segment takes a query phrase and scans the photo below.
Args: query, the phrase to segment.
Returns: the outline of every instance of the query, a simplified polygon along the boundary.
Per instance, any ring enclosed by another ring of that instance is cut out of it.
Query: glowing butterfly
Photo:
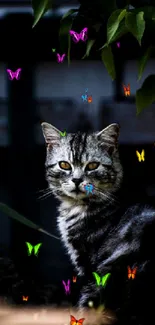
[[[24,301],[28,301],[28,296],[22,296],[22,300]]]
[[[66,285],[65,281],[62,280],[62,284],[63,283],[66,295],[69,294],[70,294],[70,281],[69,279]]]
[[[29,243],[30,242],[25,242],[27,246],[28,250],[28,256],[32,255],[33,250],[34,251],[34,255],[37,256],[38,256],[39,250],[39,249],[42,245],[42,243],[38,243],[38,244],[34,246]]]
[[[66,55],[67,54],[62,54],[62,57],[58,52],[57,54],[57,61],[58,63],[62,63],[63,62]]]
[[[124,92],[125,96],[130,96],[130,84],[128,84],[128,86],[123,85]]]
[[[86,318],[82,318],[78,320],[74,317],[75,316],[70,315],[71,319],[70,321],[70,325],[82,325],[85,319]]]
[[[85,41],[86,41],[88,37],[87,35],[88,29],[87,27],[83,29],[79,34],[76,32],[72,30],[69,31],[70,35],[73,37],[73,41],[76,43],[78,43],[80,40]]]
[[[75,284],[77,280],[77,277],[75,276],[73,276],[73,280],[72,280]]]
[[[54,48],[52,48],[52,52],[55,52],[57,50]]]
[[[60,134],[62,137],[66,136],[66,131],[62,132],[60,130]]]
[[[7,70],[8,76],[10,80],[14,80],[12,79],[16,78],[14,79],[19,80],[21,71],[23,69],[20,68],[18,69],[14,72],[12,70],[8,69]]]
[[[138,158],[138,160],[139,162],[144,161],[145,161],[145,153],[144,148],[141,153],[141,154],[137,151],[136,150],[136,154]]]
[[[117,47],[120,48],[120,42],[117,42]]]
[[[128,270],[128,279],[135,279],[135,278],[137,271],[137,267],[136,267],[132,269],[128,266],[127,268]]]
[[[92,96],[88,96],[88,100],[87,98],[88,103],[91,103],[92,101]]]
[[[102,277],[101,277],[95,272],[91,273],[93,274],[96,280],[96,282],[97,286],[101,286],[100,285],[104,287],[106,286],[107,281],[111,274],[112,273],[108,273]]]
[[[84,95],[81,96],[82,100],[87,102],[88,96],[86,95],[88,94]]]
[[[86,190],[88,196],[89,192],[91,194],[93,194],[94,189],[94,185],[92,184],[86,184],[88,185],[84,185],[84,189]]]

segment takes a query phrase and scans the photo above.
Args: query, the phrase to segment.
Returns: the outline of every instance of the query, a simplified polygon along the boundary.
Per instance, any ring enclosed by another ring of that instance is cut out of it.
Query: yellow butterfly
[[[138,158],[138,160],[139,162],[144,161],[145,161],[145,153],[144,148],[141,153],[141,154],[137,151],[136,150],[136,154]]]

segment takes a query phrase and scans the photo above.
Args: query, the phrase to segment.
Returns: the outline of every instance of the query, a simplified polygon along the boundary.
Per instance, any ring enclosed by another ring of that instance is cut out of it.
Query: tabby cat
[[[68,134],[62,138],[60,131],[48,123],[42,123],[43,134],[47,145],[46,172],[46,176],[49,187],[54,195],[60,200],[58,224],[62,240],[75,267],[78,275],[81,276],[83,285],[79,302],[79,306],[88,306],[89,301],[93,301],[95,307],[100,303],[101,293],[104,295],[104,299],[110,307],[116,310],[123,306],[128,300],[132,300],[132,294],[136,297],[138,292],[142,296],[141,290],[147,289],[146,279],[151,282],[151,271],[155,264],[151,257],[154,255],[153,248],[155,241],[154,223],[155,225],[155,211],[147,206],[138,206],[140,205],[126,207],[124,203],[119,201],[119,195],[123,177],[123,171],[119,157],[118,146],[119,126],[116,124],[111,124],[100,132],[92,133],[91,134],[83,133]],[[91,272],[97,272],[101,277],[110,271],[111,275],[105,289],[97,285]],[[128,265],[131,269],[137,267],[137,273],[134,281],[130,280],[130,288],[127,272]],[[87,194],[85,185],[93,184],[94,189],[92,193]],[[150,277],[146,276],[146,272],[150,272]],[[133,283],[137,283],[137,290],[134,286]],[[150,268],[150,260],[152,264]]]

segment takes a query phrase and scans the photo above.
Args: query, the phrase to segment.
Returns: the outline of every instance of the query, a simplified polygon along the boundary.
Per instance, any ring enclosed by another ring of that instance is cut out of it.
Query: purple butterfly
[[[58,63],[62,63],[64,60],[66,54],[62,54],[62,57],[58,52],[57,55],[57,61]]]
[[[70,294],[70,281],[69,279],[66,285],[65,281],[62,280],[62,282],[64,286],[66,295],[69,294]]]
[[[12,80],[15,78],[17,79],[15,80],[19,80],[21,71],[23,69],[20,68],[18,69],[14,72],[12,70],[8,69],[7,70],[9,79]]]
[[[73,36],[73,40],[76,44],[77,43],[81,40],[84,41],[86,41],[88,37],[87,35],[88,29],[87,27],[83,29],[79,34],[76,32],[72,30],[69,31],[70,35]]]

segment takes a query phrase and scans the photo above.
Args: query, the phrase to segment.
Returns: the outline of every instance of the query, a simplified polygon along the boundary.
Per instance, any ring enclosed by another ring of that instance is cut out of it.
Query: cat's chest
[[[81,214],[80,216],[73,216],[69,219],[63,218],[60,216],[58,220],[58,224],[62,239],[67,249],[70,256],[74,254],[78,255],[78,260],[79,264],[83,265],[85,260],[85,263],[89,261],[93,261],[93,265],[95,263],[97,258],[99,249],[101,248],[107,237],[109,232],[109,226],[106,225],[105,227],[95,222],[93,223],[87,218],[83,218]],[[105,259],[107,254],[105,250],[105,255],[104,257]]]
[[[59,220],[58,225],[61,235],[62,238],[66,245],[69,244],[70,244],[75,248],[73,249],[78,249],[78,250],[83,247],[83,251],[85,250],[84,247],[87,241],[87,228],[79,222],[77,224],[71,221],[70,223],[67,223],[66,220],[65,220],[60,217]]]

